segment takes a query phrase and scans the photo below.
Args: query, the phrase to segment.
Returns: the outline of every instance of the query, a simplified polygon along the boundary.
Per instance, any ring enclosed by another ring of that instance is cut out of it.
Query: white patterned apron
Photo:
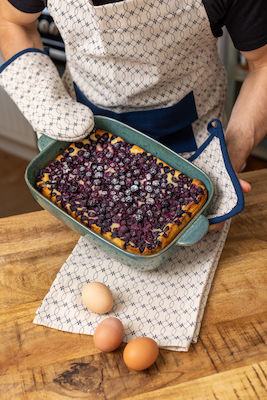
[[[61,33],[65,44],[70,76],[90,102],[99,107],[119,113],[124,112],[165,108],[177,104],[191,92],[193,92],[198,119],[193,128],[198,147],[203,141],[202,135],[210,118],[222,119],[223,113],[226,82],[224,69],[218,55],[216,41],[211,31],[205,8],[200,0],[127,0],[100,6],[93,6],[91,0],[48,1],[48,7]]]

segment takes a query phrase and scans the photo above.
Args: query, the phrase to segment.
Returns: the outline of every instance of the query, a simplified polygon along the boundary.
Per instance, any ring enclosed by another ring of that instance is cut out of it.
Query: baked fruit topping
[[[130,144],[106,131],[97,129],[92,132],[86,139],[73,143],[60,155],[44,169],[40,173],[36,184],[39,191],[77,220],[118,246],[132,253],[146,255],[156,253],[168,245],[202,207],[206,201],[207,191],[205,187],[199,180],[190,178],[171,167],[151,154],[146,152],[138,146]]]

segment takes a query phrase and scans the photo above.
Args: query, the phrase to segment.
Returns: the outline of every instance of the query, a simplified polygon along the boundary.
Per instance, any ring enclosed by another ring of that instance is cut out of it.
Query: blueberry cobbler
[[[113,135],[104,130],[96,129],[86,139],[73,143],[41,172],[37,180],[37,187],[40,192],[73,217],[114,244],[132,253],[146,255],[156,253],[168,245],[203,206],[207,198],[207,191],[205,187],[199,180],[190,178],[169,166],[164,162],[137,146],[126,142],[121,138]]]

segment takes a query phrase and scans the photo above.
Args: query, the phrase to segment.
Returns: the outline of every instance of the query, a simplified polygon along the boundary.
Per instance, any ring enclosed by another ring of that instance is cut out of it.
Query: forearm
[[[20,51],[31,47],[43,49],[42,43],[38,32],[36,28],[36,23],[34,22],[26,26],[20,26],[16,24],[8,22],[2,22],[0,25],[0,50],[4,60],[7,60]],[[16,40],[13,39],[16,38]]]
[[[252,64],[247,77],[244,82],[232,112],[226,131],[226,140],[231,161],[236,172],[239,172],[252,150],[264,137],[267,133],[267,65],[261,65],[255,69]]]
[[[14,7],[6,0],[0,0],[0,50],[4,59],[7,60],[20,51],[32,47],[43,49],[42,43],[36,25],[36,21],[40,14],[40,13],[29,14],[21,12]]]

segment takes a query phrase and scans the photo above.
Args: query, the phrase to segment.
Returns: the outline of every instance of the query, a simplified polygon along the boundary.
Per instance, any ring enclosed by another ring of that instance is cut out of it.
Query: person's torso
[[[216,40],[212,34],[205,9],[201,1],[175,0],[128,0],[96,6],[87,0],[67,0],[63,3],[59,0],[48,1],[48,8],[56,23],[64,40],[69,68],[73,79],[91,101],[103,107],[118,111],[145,109],[169,106],[176,103],[193,89],[199,114],[205,114],[221,96],[224,74],[217,52]],[[212,100],[209,95],[210,88],[212,92]]]

